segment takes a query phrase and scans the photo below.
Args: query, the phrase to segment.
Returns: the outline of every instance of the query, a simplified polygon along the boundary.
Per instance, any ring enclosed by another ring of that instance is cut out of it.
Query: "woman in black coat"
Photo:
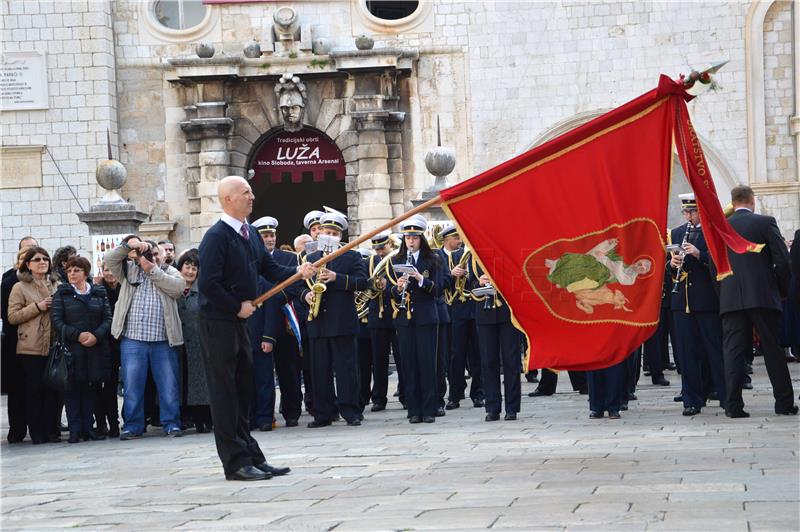
[[[74,380],[70,390],[64,395],[70,435],[68,442],[77,443],[82,435],[85,440],[97,440],[106,438],[93,431],[93,417],[96,394],[95,385],[110,377],[110,356],[108,342],[112,320],[109,302],[104,287],[88,283],[91,267],[88,259],[81,257],[74,257],[68,260],[65,270],[69,284],[61,284],[53,298],[52,319],[55,334],[64,341],[73,355]]]

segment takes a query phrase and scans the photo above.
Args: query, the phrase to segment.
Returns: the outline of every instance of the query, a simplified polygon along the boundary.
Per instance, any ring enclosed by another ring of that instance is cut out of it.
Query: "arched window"
[[[405,18],[413,14],[419,7],[419,1],[415,0],[365,0],[368,11],[374,16],[379,19],[388,20],[397,20]]]
[[[155,18],[161,25],[167,28],[175,30],[182,30],[192,28],[200,24],[205,18],[207,7],[203,4],[202,0],[155,0],[152,7]]]

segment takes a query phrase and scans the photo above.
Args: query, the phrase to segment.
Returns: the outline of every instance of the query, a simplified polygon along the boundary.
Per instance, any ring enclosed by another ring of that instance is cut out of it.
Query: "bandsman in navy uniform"
[[[396,330],[392,317],[391,294],[384,271],[374,282],[377,295],[370,300],[368,308],[367,325],[369,330],[372,353],[372,378],[373,384],[371,392],[372,407],[371,411],[375,412],[384,410],[387,405],[389,353],[393,354],[399,378],[398,387],[400,403],[405,403],[405,396],[403,391],[402,364],[399,353]],[[376,273],[376,267],[387,255],[393,251],[390,239],[390,231],[385,231],[373,237],[371,241],[372,248],[375,253],[366,259],[368,276],[372,278]],[[361,376],[368,381],[370,376]]]
[[[520,331],[512,324],[509,306],[499,294],[475,297],[475,319],[480,351],[481,369],[483,380],[483,391],[485,399],[486,422],[499,420],[504,398],[505,406],[505,420],[516,420],[520,410],[521,394],[521,362],[522,354],[520,350],[523,344]],[[489,277],[482,270],[473,256],[472,263],[472,270],[477,278],[479,287],[491,284]],[[503,395],[500,388],[502,365]]]
[[[357,312],[359,319],[359,331],[357,337],[357,352],[359,368],[359,381],[360,385],[359,396],[359,402],[362,412],[366,406],[370,403],[372,395],[371,377],[373,372],[372,353],[370,333],[368,326],[368,316],[362,316]],[[374,255],[371,250],[364,248],[357,248],[356,250],[365,262],[365,267],[368,265],[367,260]]]
[[[403,238],[399,252],[392,260],[392,264],[407,264],[415,267],[417,273],[412,276],[397,276],[389,264],[386,272],[391,286],[393,314],[399,340],[404,376],[405,399],[410,423],[433,423],[439,406],[436,376],[437,372],[437,330],[439,319],[437,300],[443,293],[442,274],[443,269],[438,256],[430,247],[424,235],[428,223],[421,215],[415,215],[400,224]]]
[[[443,246],[438,250],[446,268],[450,273],[450,279],[445,289],[445,300],[449,308],[451,321],[451,335],[448,377],[449,377],[449,395],[446,410],[458,409],[461,401],[465,396],[466,385],[465,374],[468,363],[471,370],[472,377],[469,395],[476,409],[484,406],[481,376],[481,364],[475,320],[475,304],[467,290],[474,281],[471,271],[470,255],[461,244],[460,236],[455,225],[450,223],[442,230]],[[461,285],[462,290],[457,290],[457,284]]]
[[[358,319],[355,308],[354,292],[367,288],[366,269],[360,253],[350,250],[321,267],[311,286],[302,292],[302,296],[309,308],[309,320],[307,324],[307,333],[310,339],[314,419],[307,427],[314,428],[330,425],[339,412],[350,426],[360,425],[363,418],[362,410],[359,402],[359,384],[356,336],[358,332]],[[320,234],[340,239],[348,224],[347,218],[339,212],[328,212],[320,217]],[[319,250],[306,256],[307,261],[313,263],[321,258],[323,251]],[[313,285],[325,286],[324,292],[313,292]],[[334,375],[337,384],[334,389]]]
[[[302,305],[286,290],[265,301],[265,323],[263,337],[260,341],[261,350],[267,354],[271,354],[281,393],[280,410],[287,427],[296,427],[301,413],[302,393],[300,382],[301,360],[298,340],[290,324],[289,312],[297,316],[296,309]],[[252,225],[256,228],[264,243],[266,251],[281,265],[292,267],[297,266],[297,256],[293,253],[276,248],[278,220],[270,216],[265,216],[255,221]],[[298,283],[293,289],[299,293],[301,287]]]
[[[671,307],[676,329],[677,348],[680,354],[682,377],[683,416],[692,416],[700,413],[706,402],[703,384],[703,357],[707,357],[712,381],[718,398],[723,402],[725,397],[725,381],[722,351],[722,328],[719,312],[718,289],[712,276],[713,266],[703,234],[694,193],[680,194],[683,210],[688,214],[689,222],[671,230],[671,241],[683,247],[681,251],[671,255],[669,266],[677,291],[671,293]]]
[[[303,399],[308,413],[313,415],[313,386],[310,361],[311,359],[311,347],[306,328],[307,320],[307,308],[304,303],[296,307],[300,328],[302,340],[301,359],[301,368],[305,392]],[[316,240],[319,230],[320,219],[324,212],[317,210],[311,210],[305,216],[303,222],[304,226],[312,240]],[[297,258],[298,264],[304,262],[306,255],[305,249],[297,254]]]
[[[436,300],[439,323],[437,329],[437,373],[436,377],[437,385],[437,404],[436,417],[446,416],[445,408],[446,404],[445,399],[447,394],[449,375],[451,332],[451,321],[450,310],[445,301],[444,289],[452,283],[450,272],[446,265],[445,258],[441,249],[431,249],[437,256],[442,267],[441,273],[442,291]]]

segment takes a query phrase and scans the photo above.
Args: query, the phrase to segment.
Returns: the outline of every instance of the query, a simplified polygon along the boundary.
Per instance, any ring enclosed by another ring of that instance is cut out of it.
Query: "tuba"
[[[386,276],[387,265],[399,250],[395,249],[382,258],[375,267],[373,272],[369,279],[369,288],[357,293],[355,297],[355,302],[358,318],[362,319],[367,316],[369,309],[369,302],[379,296],[382,292],[376,285],[378,280]],[[380,317],[382,317],[383,306],[381,305],[380,312]]]

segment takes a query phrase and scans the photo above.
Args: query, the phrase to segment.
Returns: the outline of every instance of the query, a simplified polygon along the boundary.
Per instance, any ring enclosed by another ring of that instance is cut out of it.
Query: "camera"
[[[151,249],[149,249],[143,253],[139,250],[137,250],[136,253],[137,257],[143,257],[152,263],[154,260],[153,254]]]

